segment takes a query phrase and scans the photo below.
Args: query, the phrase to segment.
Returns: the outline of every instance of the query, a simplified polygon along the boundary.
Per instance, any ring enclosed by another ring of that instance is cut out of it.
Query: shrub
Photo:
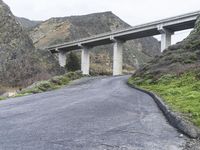
[[[71,51],[67,57],[66,65],[66,69],[69,71],[75,71],[80,70],[81,66],[80,65],[80,60],[76,54],[77,53],[72,52]]]
[[[7,98],[5,97],[0,96],[0,100],[3,100]]]
[[[70,81],[81,78],[82,77],[82,73],[79,71],[75,72],[70,72],[64,75],[60,76],[53,77],[52,79],[45,81],[41,81],[37,83],[33,84],[33,85],[26,89],[24,89],[19,93],[16,95],[17,97],[30,94],[34,94],[43,92],[53,90],[68,84]]]
[[[69,83],[70,80],[67,76],[63,75],[65,76],[59,76],[53,77],[50,81],[52,84],[60,86],[58,85],[64,85],[68,83]]]
[[[37,88],[42,91],[46,91],[51,89],[53,85],[52,86],[51,82],[47,81],[42,81]]]

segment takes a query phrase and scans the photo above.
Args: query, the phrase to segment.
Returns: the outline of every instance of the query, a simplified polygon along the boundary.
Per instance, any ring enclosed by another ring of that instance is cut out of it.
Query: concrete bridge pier
[[[113,76],[120,75],[122,75],[123,59],[123,43],[125,42],[118,40],[114,40],[113,38],[114,43],[113,48]]]
[[[59,51],[58,55],[59,63],[61,67],[65,67],[66,63],[66,52],[62,51]]]
[[[81,70],[84,76],[85,75],[89,75],[90,61],[89,48],[83,47],[82,45],[82,49],[81,64]]]
[[[169,30],[164,28],[163,26],[158,26],[158,29],[161,34],[161,52],[162,52],[166,49],[171,45],[171,37],[174,33],[170,31]]]

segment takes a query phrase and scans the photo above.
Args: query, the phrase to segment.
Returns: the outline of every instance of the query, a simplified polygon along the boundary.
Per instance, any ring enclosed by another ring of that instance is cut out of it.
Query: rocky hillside
[[[43,57],[42,53],[38,52],[35,48],[32,41],[29,37],[29,36],[23,29],[18,21],[12,13],[7,5],[1,0],[0,1],[0,89],[3,85],[3,87],[9,87],[24,86],[29,84],[41,78],[48,76],[48,72],[47,71],[49,68],[48,63],[47,56]]]
[[[151,76],[155,78],[158,78],[163,75],[167,73],[170,74],[180,74],[190,70],[199,70],[200,62],[200,20],[199,18],[194,29],[187,38],[180,42],[176,44],[169,47],[169,48],[164,51],[162,55],[156,58],[149,63],[138,71],[137,70],[137,75],[139,76],[144,75],[142,76],[147,75]]]
[[[40,49],[50,45],[77,39],[104,32],[112,31],[118,29],[130,27],[130,26],[110,12],[81,16],[76,16],[60,18],[53,18],[43,22],[37,21],[33,21],[23,18],[19,18],[14,16],[7,5],[1,0],[0,1],[0,71],[0,93],[2,87],[22,87],[41,79],[46,79],[56,74],[63,73],[63,70],[58,65],[58,61],[48,52]],[[134,57],[136,56],[139,62],[145,62],[154,55],[159,53],[159,42],[153,38],[147,38],[145,39],[139,39],[128,43],[125,47],[125,61],[130,64],[135,63]],[[100,66],[95,66],[93,68],[103,67],[99,68],[105,71],[104,66],[102,67],[101,62],[105,63],[105,67],[109,66],[111,69],[112,62],[111,58],[112,51],[112,47],[108,45],[108,46],[99,47],[92,54],[92,62],[96,63],[99,62]],[[146,51],[150,50],[152,53]]]
[[[104,13],[99,13],[81,16],[75,16],[60,18],[52,18],[41,23],[34,28],[30,29],[30,36],[34,43],[35,47],[42,49],[50,45],[57,44],[86,37],[93,35],[116,30],[131,27],[111,12],[102,12]],[[124,60],[126,64],[132,65],[138,62],[141,64],[146,62],[154,56],[159,55],[160,51],[160,44],[156,39],[152,37],[147,37],[149,38],[140,39],[128,42],[125,45]],[[111,63],[112,61],[112,48],[111,44],[106,46],[102,46],[95,48],[92,54],[93,58],[91,59],[95,61],[95,57],[99,57],[108,56]],[[134,59],[136,55],[137,60]]]

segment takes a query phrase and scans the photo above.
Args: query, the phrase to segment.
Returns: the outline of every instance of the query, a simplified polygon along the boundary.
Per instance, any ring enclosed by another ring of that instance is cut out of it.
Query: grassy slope
[[[15,97],[25,96],[26,95],[39,93],[52,90],[57,89],[66,85],[70,83],[68,82],[81,78],[82,76],[81,72],[70,72],[61,76],[56,76],[50,79],[45,81],[41,81],[36,83],[29,87],[25,89],[24,89],[18,93]],[[8,97],[0,97],[0,100],[6,99]]]
[[[129,83],[136,85],[147,90],[149,90],[157,94],[162,97],[167,104],[175,111],[182,114],[184,117],[192,122],[197,126],[200,127],[200,66],[200,16],[197,21],[194,29],[187,38],[183,40],[183,41],[171,46],[163,52],[161,56],[154,58],[154,60],[150,62],[146,65],[140,69],[129,79]]]
[[[153,80],[148,77],[144,78],[145,77],[131,77],[128,82],[131,84],[136,85],[144,89],[151,91],[155,93],[164,99],[165,103],[169,105],[172,109],[172,110],[180,113],[188,120],[189,120],[197,126],[200,127],[200,78],[200,74],[197,72],[185,72],[184,74],[180,75],[174,75],[168,74],[164,75],[158,79],[157,80]]]

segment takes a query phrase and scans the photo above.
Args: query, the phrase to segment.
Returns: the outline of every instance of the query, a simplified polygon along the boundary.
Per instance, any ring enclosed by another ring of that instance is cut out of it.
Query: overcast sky
[[[4,0],[10,7],[14,15],[27,18],[34,20],[45,20],[52,17],[58,17],[76,15],[80,15],[98,12],[111,11],[128,23],[133,26],[152,21],[182,14],[194,11],[200,10],[200,0]],[[175,34],[178,34],[173,37],[173,43],[178,41],[185,37],[189,32],[183,31]]]

